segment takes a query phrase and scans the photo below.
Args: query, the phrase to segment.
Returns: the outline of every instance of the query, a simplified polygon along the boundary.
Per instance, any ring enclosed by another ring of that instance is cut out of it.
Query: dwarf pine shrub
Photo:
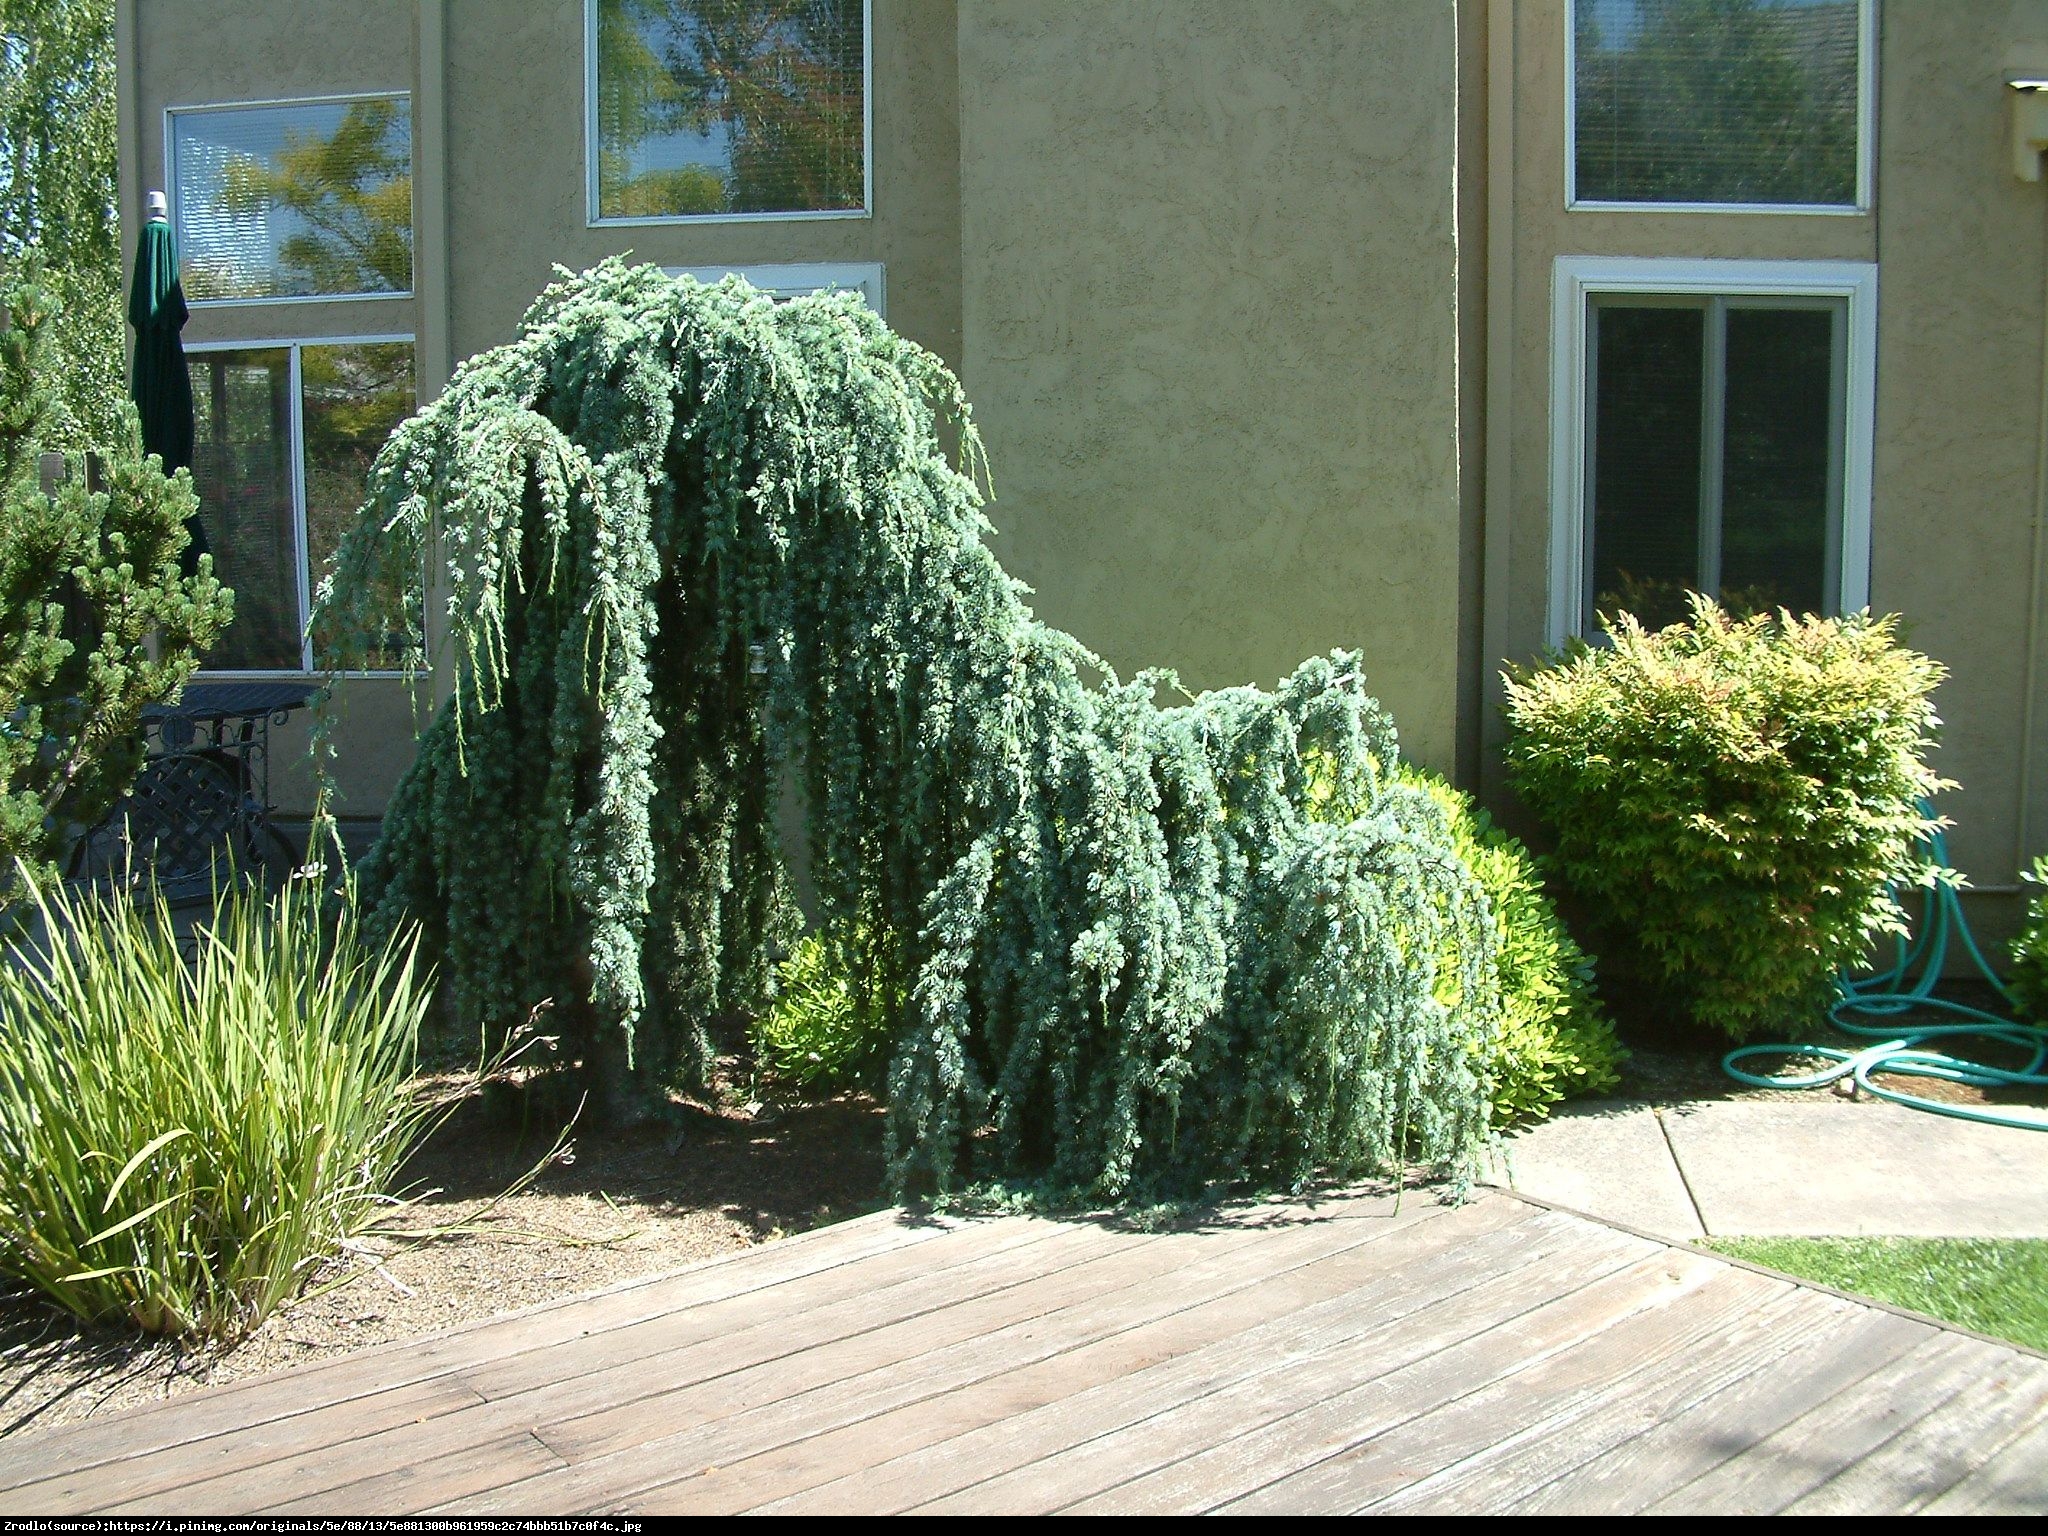
[[[0,299],[8,324],[0,330],[0,906],[24,892],[14,877],[18,860],[46,880],[61,867],[75,843],[127,792],[142,764],[141,712],[178,691],[232,615],[232,595],[213,577],[210,556],[186,576],[179,562],[189,542],[186,521],[198,507],[188,474],[164,475],[160,461],[142,455],[133,411],[122,409],[128,440],[107,444],[107,487],[90,489],[78,475],[46,495],[41,485],[40,456],[57,442],[63,380],[53,344],[62,320],[51,290],[33,266],[5,283]]]
[[[1164,707],[1170,672],[1119,680],[1075,639],[1038,621],[983,542],[978,440],[957,380],[846,294],[776,302],[736,280],[706,286],[611,262],[549,288],[511,343],[477,357],[387,444],[319,608],[324,633],[418,634],[421,573],[430,561],[446,591],[454,690],[397,790],[361,882],[379,925],[419,918],[465,1011],[510,1028],[538,1001],[629,1085],[658,1083],[701,1060],[704,1020],[762,1008],[772,939],[787,938],[788,906],[774,818],[783,773],[800,777],[819,919],[836,933],[860,1006],[894,1022],[887,1088],[891,1178],[899,1193],[991,1179],[1085,1200],[1189,1192],[1217,1182],[1469,1164],[1487,1121],[1474,1050],[1485,1032],[1483,907],[1434,800],[1395,778],[1396,735],[1350,654],[1308,661],[1275,691],[1235,687]],[[1449,953],[1468,975],[1439,1000],[1437,965]]]
[[[1651,633],[1628,614],[1605,624],[1606,646],[1580,646],[1553,665],[1509,677],[1507,767],[1522,798],[1556,833],[1555,867],[1598,924],[1604,965],[1619,961],[1666,1006],[1737,1039],[1810,1021],[1824,1008],[1836,973],[1865,959],[1878,936],[1902,931],[1905,920],[1891,887],[1934,879],[1915,846],[1933,826],[1922,805],[1943,783],[1925,761],[1938,721],[1928,698],[1944,673],[1939,664],[1897,643],[1893,618],[1765,616],[1735,620],[1707,598],[1694,596],[1691,621]]]

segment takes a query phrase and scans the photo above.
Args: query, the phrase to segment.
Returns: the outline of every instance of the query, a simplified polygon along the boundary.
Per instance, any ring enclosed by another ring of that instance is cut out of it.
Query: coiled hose
[[[1952,940],[1960,943],[1976,971],[2001,997],[2012,998],[1971,935],[1954,887],[1939,883],[1928,890],[1923,918],[1912,941],[1896,940],[1895,961],[1889,968],[1861,979],[1838,978],[1838,997],[1828,1010],[1828,1020],[1846,1035],[1876,1042],[1855,1051],[1815,1044],[1750,1045],[1730,1051],[1721,1060],[1726,1075],[1746,1085],[1775,1088],[1825,1088],[1846,1079],[1878,1099],[1965,1120],[2023,1129],[2048,1130],[2048,1111],[1943,1102],[1875,1081],[1880,1077],[1937,1079],[1984,1089],[2048,1087],[2048,1030],[1936,996]],[[1997,1067],[1941,1049],[1942,1043],[1967,1039],[2014,1047],[2027,1061],[2018,1071]],[[1763,1057],[1821,1058],[1830,1064],[1815,1071],[1773,1076],[1745,1070],[1738,1063]],[[1906,1013],[1930,1011],[1956,1016],[1966,1022],[1896,1026],[1882,1022]],[[1929,854],[1938,867],[1949,865],[1945,839],[1938,830],[1929,836]]]

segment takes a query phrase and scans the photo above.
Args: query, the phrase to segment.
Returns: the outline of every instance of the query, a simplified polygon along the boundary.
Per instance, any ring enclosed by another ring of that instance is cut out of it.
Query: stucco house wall
[[[260,0],[119,0],[124,246],[132,248],[142,190],[161,184],[163,112],[168,106],[400,88],[414,93],[418,298],[199,310],[191,341],[405,331],[417,336],[423,396],[464,356],[504,339],[556,261],[575,267],[621,251],[676,267],[861,260],[886,266],[889,321],[961,369],[992,452],[1000,557],[1037,590],[1037,607],[1120,668],[1172,664],[1192,687],[1275,679],[1311,652],[1357,645],[1411,752],[1499,792],[1498,665],[1536,656],[1545,637],[1551,515],[1551,279],[1559,256],[1669,256],[1876,262],[1879,274],[1871,596],[1953,673],[1941,696],[1957,858],[1982,890],[1993,928],[2012,911],[2016,864],[2048,846],[2048,729],[2037,556],[2048,439],[2048,188],[2011,172],[2005,79],[2048,75],[2048,0],[1886,0],[1880,6],[1872,206],[1850,215],[1569,211],[1565,204],[1566,0],[956,0],[873,0],[874,198],[869,218],[591,227],[584,205],[582,0],[362,0],[345,8]],[[409,755],[411,701],[395,682],[347,684],[341,764],[354,812],[373,814]],[[284,772],[288,807],[307,786]]]
[[[1038,592],[1037,608],[1125,672],[1145,664],[1174,664],[1190,688],[1278,680],[1306,656],[1343,645],[1365,650],[1369,683],[1390,708],[1410,752],[1450,769],[1456,728],[1458,583],[1455,14],[1447,0],[1319,0],[1249,7],[1226,0],[970,0],[961,9],[961,184],[966,380],[994,462],[999,557]]]
[[[1878,263],[1877,401],[1872,484],[1871,607],[1903,615],[1907,640],[1951,669],[1936,700],[1947,725],[1937,765],[1963,787],[1942,797],[1941,809],[1956,821],[1951,851],[1983,896],[1976,906],[1995,931],[2012,920],[2019,859],[2048,848],[2048,766],[2039,718],[2030,758],[2021,733],[2028,673],[2030,587],[2042,493],[2037,460],[2048,423],[2042,378],[2048,248],[2048,188],[2012,174],[2006,79],[2048,73],[2048,5],[2036,0],[1894,0],[1879,7],[1874,200],[1868,212],[1846,214],[1617,212],[1566,209],[1566,0],[1488,6],[1490,93],[1488,215],[1494,226],[1486,275],[1489,345],[1499,348],[1485,419],[1504,438],[1489,463],[1487,544],[1496,583],[1485,592],[1485,655],[1523,662],[1541,653],[1546,626],[1551,518],[1551,278],[1556,257],[1580,255]],[[1498,799],[1499,689],[1491,676],[1482,721],[1489,793]]]

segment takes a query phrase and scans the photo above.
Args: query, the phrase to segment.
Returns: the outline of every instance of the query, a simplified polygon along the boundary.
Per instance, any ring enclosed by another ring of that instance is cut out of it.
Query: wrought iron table
[[[133,788],[80,845],[71,868],[76,879],[150,871],[167,899],[201,897],[228,871],[242,877],[298,862],[291,847],[271,821],[270,730],[307,705],[319,686],[313,682],[279,681],[199,681],[187,685],[178,701],[144,710],[142,721],[147,756]]]

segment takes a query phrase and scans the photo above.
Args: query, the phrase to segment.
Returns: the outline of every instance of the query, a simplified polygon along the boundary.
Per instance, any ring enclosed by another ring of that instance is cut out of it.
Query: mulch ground
[[[308,1291],[348,1275],[348,1283],[289,1306],[232,1349],[218,1351],[83,1332],[28,1298],[0,1299],[0,1434],[101,1414],[200,1387],[240,1379],[626,1282],[878,1208],[883,1202],[881,1111],[867,1096],[850,1094],[827,1101],[768,1109],[686,1107],[680,1122],[611,1132],[575,1131],[570,1147],[519,1194],[499,1197],[551,1149],[560,1123],[507,1123],[503,1110],[467,1101],[416,1157],[403,1178],[421,1194],[363,1242],[363,1251],[316,1277]]]

